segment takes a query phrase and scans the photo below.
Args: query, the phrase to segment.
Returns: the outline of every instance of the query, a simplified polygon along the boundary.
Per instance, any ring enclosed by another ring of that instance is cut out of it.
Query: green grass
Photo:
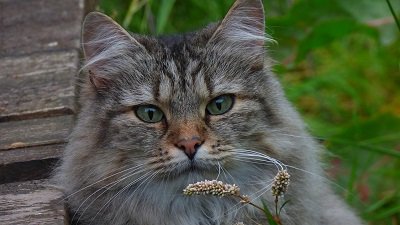
[[[269,54],[278,62],[275,68],[289,98],[301,112],[314,135],[322,140],[329,151],[325,159],[328,165],[328,171],[340,188],[336,189],[352,206],[356,208],[369,224],[400,224],[400,32],[393,17],[400,14],[400,2],[396,0],[387,1],[369,0],[350,1],[346,0],[269,0],[264,2],[267,16],[267,33],[280,43],[269,46]],[[204,1],[192,0],[102,0],[99,9],[110,15],[130,31],[151,34],[163,34],[190,31],[222,18],[234,0],[219,1],[211,0]]]

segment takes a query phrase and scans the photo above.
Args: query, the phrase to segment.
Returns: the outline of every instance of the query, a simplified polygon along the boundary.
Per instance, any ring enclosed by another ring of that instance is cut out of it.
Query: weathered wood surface
[[[80,58],[79,48],[81,25],[84,14],[93,9],[97,0],[69,0],[65,1],[49,0],[0,0],[0,221],[0,225],[23,224],[63,224],[63,205],[60,191],[49,185],[47,180],[42,178],[47,178],[62,152],[73,123],[75,99],[74,94],[76,76],[78,71]]]
[[[61,192],[49,184],[48,180],[36,180],[27,182],[13,183],[0,185],[0,225],[20,225],[24,224],[41,225],[62,225],[64,212],[61,196]]]
[[[84,7],[84,0],[65,0],[61,1],[47,0],[0,0],[0,56],[6,56],[27,55],[36,52],[50,51],[68,49],[79,49],[79,44],[80,30]]]
[[[23,224],[63,224],[63,205],[60,192],[55,188],[49,185],[47,179],[62,152],[71,129],[73,125],[75,93],[75,81],[79,66],[80,56],[80,39],[81,23],[85,13],[93,10],[97,0],[68,0],[64,1],[42,0],[0,0],[0,221],[0,225]]]
[[[0,151],[26,147],[39,146],[44,145],[65,143],[66,139],[69,134],[70,129],[73,124],[73,120],[72,115],[67,115],[65,116],[61,116],[26,120],[6,122],[1,123],[0,130],[2,137],[0,143]]]
[[[13,149],[5,150],[0,151],[0,166],[16,163],[32,161],[36,160],[53,159],[59,158],[62,154],[63,150],[65,146],[65,142],[63,141],[58,144],[54,143],[36,146],[26,147],[22,147]],[[1,173],[1,166],[0,171]]]
[[[63,107],[66,112],[72,113],[74,104],[73,95],[74,97],[74,77],[77,72],[78,62],[78,51],[74,50],[69,51],[38,53],[27,56],[13,57],[6,57],[0,58],[0,91],[0,121],[11,119],[20,114],[31,114],[40,111],[48,111],[46,112],[56,111]]]
[[[48,176],[55,160],[61,156],[73,122],[73,115],[64,115],[66,116],[49,117],[0,123],[0,134],[2,134],[0,140],[0,184],[10,182],[41,178]]]
[[[60,146],[63,146],[73,124],[74,104],[74,86],[79,64],[79,45],[81,25],[85,8],[85,0],[54,1],[50,0],[0,0],[0,116],[0,172],[4,165],[26,161],[54,158],[60,156]]]

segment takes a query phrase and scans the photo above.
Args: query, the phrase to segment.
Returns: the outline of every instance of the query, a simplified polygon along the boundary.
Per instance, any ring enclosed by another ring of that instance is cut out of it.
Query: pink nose
[[[191,161],[193,159],[196,153],[198,148],[201,146],[202,142],[199,137],[194,137],[190,140],[186,139],[180,139],[176,145],[176,146],[184,152],[188,157]]]

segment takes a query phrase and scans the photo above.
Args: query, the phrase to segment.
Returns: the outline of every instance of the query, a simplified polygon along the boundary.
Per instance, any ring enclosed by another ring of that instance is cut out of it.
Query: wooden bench
[[[61,192],[50,184],[48,179],[52,169],[61,155],[73,123],[76,110],[74,93],[77,91],[74,85],[81,58],[80,53],[80,37],[81,23],[85,13],[92,10],[96,0],[73,0],[63,1],[41,0],[0,0],[0,224],[4,225],[13,224],[63,224],[63,205],[61,197]]]

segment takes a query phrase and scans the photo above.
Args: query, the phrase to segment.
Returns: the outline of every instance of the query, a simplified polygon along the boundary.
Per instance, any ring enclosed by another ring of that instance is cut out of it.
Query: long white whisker
[[[221,172],[221,167],[220,162],[217,162],[218,168],[218,174],[216,178],[214,179],[217,180],[218,180],[219,177]]]
[[[139,199],[140,199],[147,187],[154,179],[156,177],[160,174],[160,171],[157,171],[150,176],[141,182],[141,184],[135,188],[135,189],[131,194],[132,197],[136,192],[136,191],[140,190],[142,191],[135,196]],[[133,208],[137,208],[138,203],[140,203],[138,200]],[[128,198],[122,203],[125,204],[127,202]],[[144,184],[145,184],[142,188],[140,187]]]
[[[226,170],[222,165],[221,168],[226,179],[228,182],[228,176],[231,178],[232,182],[232,183],[236,183],[235,178],[230,174],[228,170]]]
[[[266,191],[267,191],[271,188],[273,179],[269,181],[272,182],[268,185],[255,192],[250,195],[248,195],[249,198],[255,200],[264,195]],[[247,205],[240,202],[238,202],[229,209],[228,210],[227,214],[233,213],[234,212],[236,207],[238,208],[235,210],[239,210],[245,207]],[[260,193],[261,191],[261,194],[257,194]],[[256,197],[253,197],[254,196]]]
[[[131,167],[126,169],[110,175],[95,182],[80,189],[70,194],[62,199],[62,201],[64,201],[68,198],[80,192],[97,184],[105,180],[117,175],[125,172],[130,170],[134,170],[144,165],[145,164],[141,164],[134,167]]]
[[[268,161],[267,161],[264,159],[259,159],[249,156],[235,156],[233,157],[239,161],[240,159],[245,160],[247,161],[245,162],[250,162],[256,164],[268,165],[272,166],[272,165],[276,166],[276,164],[272,162]],[[277,169],[279,169],[278,166]]]
[[[288,165],[285,165],[286,167],[294,169],[308,174],[319,178],[323,180],[328,182],[328,183],[332,184],[341,189],[347,191],[347,189],[343,187],[331,180],[326,177],[323,176],[315,173],[310,172],[306,170],[296,167]]]
[[[239,155],[253,157],[256,159],[256,157],[264,159],[269,161],[270,162],[274,163],[277,167],[278,171],[279,169],[281,170],[285,169],[284,166],[284,164],[278,160],[268,156],[259,152],[249,150],[241,149],[231,149],[233,150],[229,150],[237,155]]]
[[[133,185],[140,181],[142,181],[140,185],[139,186],[150,177],[152,177],[147,175],[152,173],[152,171],[150,171],[135,180],[131,182],[115,194],[114,197],[110,198],[98,211],[93,218],[90,224],[88,225],[92,224],[92,223],[101,211],[110,204],[112,200],[113,200],[117,197],[123,192],[127,189],[131,187]],[[136,188],[135,192],[137,190]],[[144,178],[144,181],[143,180]]]
[[[287,133],[283,133],[282,130],[278,130],[274,129],[276,130],[269,130],[270,133],[276,133],[283,136],[293,137],[300,138],[310,138],[310,136],[304,135],[305,136],[291,134]],[[319,138],[322,139],[324,138]]]
[[[119,179],[106,185],[105,187],[99,189],[87,197],[84,201],[79,207],[74,215],[72,219],[73,220],[76,214],[85,202],[93,195],[101,190],[103,190],[99,195],[89,203],[83,211],[79,218],[77,222],[79,222],[79,221],[88,208],[101,196],[115,186],[124,180],[129,178],[133,176],[142,172],[147,171],[144,169],[140,169],[142,170],[136,171],[133,173],[129,173],[123,176]],[[106,187],[107,187],[104,191],[103,189]]]
[[[237,158],[245,159],[243,157],[243,156],[248,157],[247,160],[251,160],[258,161],[257,157],[260,158],[275,162],[281,167],[281,169],[291,168],[305,173],[319,178],[326,181],[331,184],[335,185],[343,190],[345,190],[345,188],[339,185],[333,181],[319,174],[314,173],[294,166],[289,165],[274,159],[262,153],[250,150],[242,149],[233,149],[229,151],[235,152]]]

